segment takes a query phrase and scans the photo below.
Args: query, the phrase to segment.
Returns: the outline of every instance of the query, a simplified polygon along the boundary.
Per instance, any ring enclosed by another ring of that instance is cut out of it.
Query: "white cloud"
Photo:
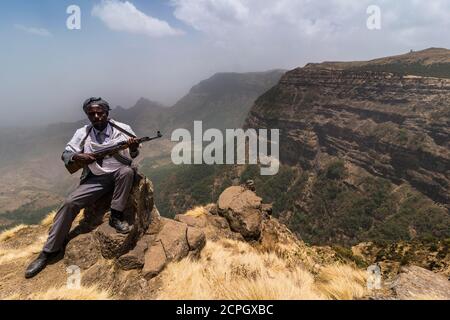
[[[172,3],[176,8],[174,15],[180,20],[185,22],[198,30],[209,32],[219,32],[225,26],[239,25],[245,22],[249,17],[249,8],[240,0],[216,0],[212,1],[208,0],[173,0]]]
[[[301,57],[311,60],[353,58],[362,59],[403,52],[412,48],[417,50],[432,46],[449,46],[450,40],[446,32],[450,26],[450,0],[431,0],[427,1],[415,0],[361,0],[357,1],[345,0],[207,0],[171,0],[175,17],[201,32],[213,43],[220,43],[220,47],[229,51],[232,56],[238,49],[240,60],[245,60],[246,54],[251,64],[259,58],[284,62],[302,61]],[[368,30],[366,26],[368,5],[377,5],[381,8],[382,20],[382,29],[378,31]]]
[[[303,0],[171,0],[174,10],[175,17],[196,29],[210,35],[217,36],[232,34],[238,38],[243,34],[247,34],[253,30],[261,37],[266,35],[265,30],[273,31],[302,37],[315,36],[325,37],[334,36],[348,37],[349,33],[358,29],[362,32],[366,32],[367,6],[375,4],[380,6],[383,18],[383,29],[388,32],[406,32],[420,28],[430,35],[434,33],[436,29],[450,25],[450,0],[431,0],[427,1],[411,0],[361,0],[357,1],[343,0],[323,0],[319,1]]]
[[[53,35],[46,29],[42,28],[28,27],[23,25],[17,24],[15,24],[14,27],[19,30],[23,31],[27,33],[43,37],[48,37]]]
[[[175,8],[174,14],[180,20],[205,33],[223,33],[224,29],[251,28],[278,28],[289,27],[291,32],[298,29],[307,34],[312,34],[323,31],[333,31],[341,23],[358,10],[364,14],[366,10],[360,11],[361,5],[355,5],[354,1],[331,0],[323,1],[298,0],[177,0],[171,0],[172,4]]]
[[[184,32],[170,26],[167,22],[147,15],[141,11],[140,11],[131,3],[127,1],[123,2],[118,0],[104,0],[99,4],[94,6],[92,10],[92,15],[101,19],[111,30],[128,32],[133,33],[144,34],[153,37],[159,37],[180,35]]]

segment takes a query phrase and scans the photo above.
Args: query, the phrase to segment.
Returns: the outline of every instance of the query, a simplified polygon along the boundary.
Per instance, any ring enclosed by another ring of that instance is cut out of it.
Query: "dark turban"
[[[109,112],[111,110],[109,105],[107,101],[103,100],[101,97],[95,98],[97,97],[92,97],[88,99],[83,103],[83,109],[86,114],[90,106],[98,106],[104,109],[106,111],[104,112]]]

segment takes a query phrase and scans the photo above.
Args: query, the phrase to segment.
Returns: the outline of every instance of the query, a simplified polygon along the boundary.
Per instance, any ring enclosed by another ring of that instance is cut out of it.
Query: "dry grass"
[[[197,217],[204,215],[207,213],[206,209],[202,206],[198,206],[186,212],[184,215],[188,216]]]
[[[45,218],[41,220],[40,225],[45,226],[43,227],[48,227],[52,225],[54,218],[56,214],[56,210],[52,211],[45,217]]]
[[[18,232],[26,228],[31,227],[26,225],[20,225],[5,231],[0,234],[0,264],[12,262],[12,261],[24,258],[27,258],[32,255],[40,252],[47,238],[47,234],[40,235],[33,244],[23,247],[12,248],[6,245],[2,246],[1,243],[16,236]],[[56,211],[51,211],[40,223],[41,226],[48,227],[52,224]],[[74,224],[78,223],[82,218],[84,214],[84,208],[77,217],[74,222]]]
[[[22,224],[8,230],[3,231],[0,235],[0,242],[6,241],[7,240],[11,238],[18,232],[23,229],[27,228],[27,226]]]
[[[41,251],[46,239],[46,235],[42,235],[44,236],[39,237],[36,242],[31,245],[25,247],[17,248],[0,248],[0,264],[6,263],[23,258],[27,258],[32,255],[40,252]]]
[[[40,225],[46,227],[50,227],[53,223],[54,218],[57,212],[56,210],[52,211],[45,217],[45,218],[41,220]],[[82,209],[74,221],[73,224],[75,224],[79,223],[84,216],[84,209]]]
[[[317,286],[321,292],[331,299],[344,300],[349,300],[361,298],[367,294],[367,274],[365,271],[359,270],[350,265],[339,264],[335,264],[322,268],[318,276],[317,282]]]
[[[292,299],[301,300],[355,298],[361,297],[364,291],[361,286],[364,277],[355,269],[334,266],[325,270],[320,281],[316,281],[313,275],[301,266],[289,267],[284,259],[272,253],[260,253],[248,244],[243,242],[228,240],[222,240],[218,242],[208,242],[202,252],[199,259],[194,261],[186,259],[175,263],[171,263],[162,274],[163,285],[157,299],[230,299],[243,300]],[[324,277],[333,273],[338,278],[324,281]]]

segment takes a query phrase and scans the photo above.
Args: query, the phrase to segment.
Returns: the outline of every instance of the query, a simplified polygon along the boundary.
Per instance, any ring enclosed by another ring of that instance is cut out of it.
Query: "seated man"
[[[139,153],[138,149],[139,145],[135,135],[129,126],[107,118],[110,110],[108,103],[100,98],[89,98],[83,105],[83,109],[91,123],[77,130],[62,154],[62,159],[66,165],[74,161],[84,167],[80,183],[77,189],[69,195],[62,206],[56,214],[46,243],[38,258],[29,265],[25,273],[25,278],[31,278],[44,269],[50,259],[54,257],[63,249],[73,222],[80,210],[94,203],[106,194],[112,192],[111,212],[109,224],[121,233],[129,233],[131,228],[123,218],[123,212],[126,207],[128,197],[133,184],[134,176],[134,171],[130,166],[133,158],[137,157]],[[96,160],[92,153],[103,148],[113,145],[122,141],[127,141],[130,148],[121,151],[110,157]]]

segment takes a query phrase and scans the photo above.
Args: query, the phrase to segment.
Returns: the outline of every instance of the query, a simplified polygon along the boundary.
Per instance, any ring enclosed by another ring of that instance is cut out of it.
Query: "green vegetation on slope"
[[[348,185],[345,180],[347,174],[343,161],[337,161],[330,164],[326,169],[319,173],[313,186],[311,203],[308,204],[308,212],[296,209],[291,224],[291,228],[296,231],[308,242],[319,244],[331,244],[338,243],[346,245],[351,245],[363,241],[375,241],[379,240],[390,241],[438,238],[442,239],[450,236],[450,218],[446,209],[440,207],[419,193],[405,186],[403,194],[393,189],[393,185],[384,179],[371,177],[366,178],[358,188]]]
[[[4,218],[10,223],[6,225],[0,226],[0,231],[6,229],[13,227],[20,224],[30,225],[37,224],[52,211],[56,209],[54,206],[46,207],[38,209],[33,209],[31,205],[26,205],[16,210],[0,214],[0,218]]]
[[[257,165],[241,167],[242,171],[238,173],[235,166],[216,166],[202,165],[180,166],[169,165],[162,167],[154,168],[144,165],[143,172],[151,178],[155,186],[156,203],[162,215],[171,217],[197,205],[204,205],[216,201],[223,190],[232,185],[242,184],[249,179],[254,180],[257,194],[262,197],[264,203],[273,203],[273,216],[285,218],[290,229],[308,243],[349,246],[364,241],[390,242],[404,240],[422,240],[450,238],[450,217],[446,209],[440,207],[407,185],[395,188],[388,180],[372,177],[365,178],[357,188],[346,181],[348,174],[343,161],[333,161],[323,170],[317,173],[309,191],[311,195],[302,203],[303,194],[307,192],[306,187],[309,173],[296,167],[281,166],[278,174],[274,176],[261,176]]]

